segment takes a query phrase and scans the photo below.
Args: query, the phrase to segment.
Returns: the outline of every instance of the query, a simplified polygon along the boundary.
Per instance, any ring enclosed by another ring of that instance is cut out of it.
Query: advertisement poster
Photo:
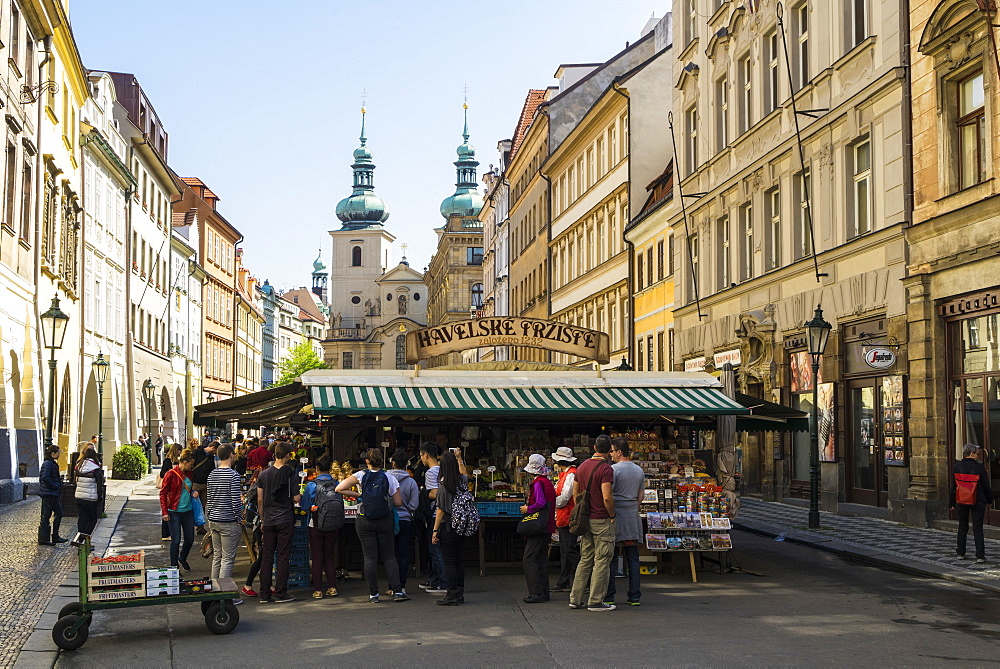
[[[882,414],[881,418],[883,431],[884,463],[890,466],[905,466],[906,462],[905,441],[905,424],[903,402],[903,378],[900,374],[882,377]]]
[[[818,435],[821,462],[836,462],[834,418],[835,403],[834,398],[834,383],[820,383],[818,390],[818,414],[819,418]]]
[[[789,359],[791,378],[791,392],[804,392],[813,390],[812,359],[810,355],[807,351],[802,351],[790,354]],[[820,366],[819,373],[819,381],[822,385],[822,366]]]

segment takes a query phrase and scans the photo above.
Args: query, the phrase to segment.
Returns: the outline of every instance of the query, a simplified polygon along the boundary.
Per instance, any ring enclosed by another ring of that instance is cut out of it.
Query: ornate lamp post
[[[108,378],[110,364],[100,352],[92,364],[92,369],[98,386],[99,402],[98,448],[98,453],[103,463],[103,387]]]
[[[40,318],[42,326],[43,341],[44,347],[50,349],[49,368],[49,387],[47,407],[47,415],[43,443],[46,448],[52,445],[52,433],[53,429],[55,394],[56,350],[61,349],[65,338],[69,317],[59,309],[59,299],[56,295],[53,299],[49,310],[42,314]]]
[[[148,473],[151,473],[152,469],[151,457],[152,451],[150,443],[152,439],[152,407],[155,396],[155,386],[150,379],[147,379],[142,386],[142,393],[145,400],[146,410],[147,434],[146,450],[148,466]]]
[[[808,343],[808,350],[812,360],[813,403],[810,439],[810,502],[808,518],[808,526],[812,529],[820,528],[819,509],[819,451],[818,428],[818,375],[821,359],[826,347],[832,326],[823,317],[821,307],[817,305],[813,319],[805,323]]]

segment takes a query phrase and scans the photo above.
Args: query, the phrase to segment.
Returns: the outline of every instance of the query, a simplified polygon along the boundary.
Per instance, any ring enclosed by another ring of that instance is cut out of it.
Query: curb
[[[79,576],[76,570],[71,570],[50,600],[35,626],[34,630],[22,647],[13,665],[14,669],[32,669],[40,667],[51,668],[56,664],[60,651],[55,647],[51,637],[51,632],[61,608],[70,602],[79,600]],[[105,511],[107,518],[100,522],[92,537],[92,551],[101,554],[107,551],[124,509],[135,489],[150,479],[148,475],[116,494],[115,500],[107,505]]]
[[[1000,594],[1000,580],[971,577],[967,572],[950,569],[935,568],[935,563],[918,559],[907,559],[878,550],[849,545],[834,538],[808,531],[793,529],[788,529],[762,522],[745,520],[732,523],[734,528],[772,537],[776,537],[783,533],[786,541],[815,548],[871,564],[926,577],[950,581],[964,585]]]

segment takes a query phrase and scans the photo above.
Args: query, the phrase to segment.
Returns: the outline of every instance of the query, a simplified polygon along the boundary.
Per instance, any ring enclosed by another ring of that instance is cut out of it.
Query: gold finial
[[[363,89],[362,98],[362,104],[361,113],[364,114],[366,113],[366,103],[367,93],[366,89]]]

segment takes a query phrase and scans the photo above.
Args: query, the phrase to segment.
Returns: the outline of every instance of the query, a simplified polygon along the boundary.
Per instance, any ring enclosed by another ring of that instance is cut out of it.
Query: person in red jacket
[[[993,501],[989,475],[980,460],[981,450],[976,444],[965,444],[963,448],[963,459],[955,463],[950,488],[951,509],[957,511],[958,527],[956,554],[959,559],[965,558],[970,516],[971,515],[974,536],[976,563],[986,563],[983,523],[986,511]],[[956,497],[959,478],[963,481],[963,486],[967,488],[970,483],[975,486],[975,504],[960,503]],[[974,478],[978,476],[978,481]]]
[[[180,566],[186,571],[191,571],[187,561],[194,540],[194,524],[193,499],[198,498],[198,492],[193,489],[194,485],[190,477],[190,473],[194,466],[196,459],[193,449],[189,447],[183,450],[178,459],[178,464],[163,477],[160,491],[161,519],[168,522],[171,537],[170,554],[171,566]],[[183,546],[180,545],[183,534]]]
[[[274,458],[272,453],[267,446],[267,440],[262,440],[259,446],[250,451],[247,457],[247,470],[261,471],[268,468],[271,462]]]
[[[556,497],[556,526],[559,536],[561,570],[552,592],[570,592],[573,580],[580,558],[579,538],[569,532],[570,516],[575,505],[573,494],[577,460],[571,448],[563,446],[559,448],[551,455],[558,475],[558,480],[555,486]]]
[[[520,508],[522,515],[543,511],[548,519],[547,533],[526,537],[523,558],[523,564],[529,592],[524,601],[529,604],[547,602],[550,598],[548,571],[548,551],[551,535],[556,529],[555,513],[556,493],[552,484],[546,475],[545,457],[539,454],[532,454],[523,470],[536,476],[531,484],[528,503]]]

